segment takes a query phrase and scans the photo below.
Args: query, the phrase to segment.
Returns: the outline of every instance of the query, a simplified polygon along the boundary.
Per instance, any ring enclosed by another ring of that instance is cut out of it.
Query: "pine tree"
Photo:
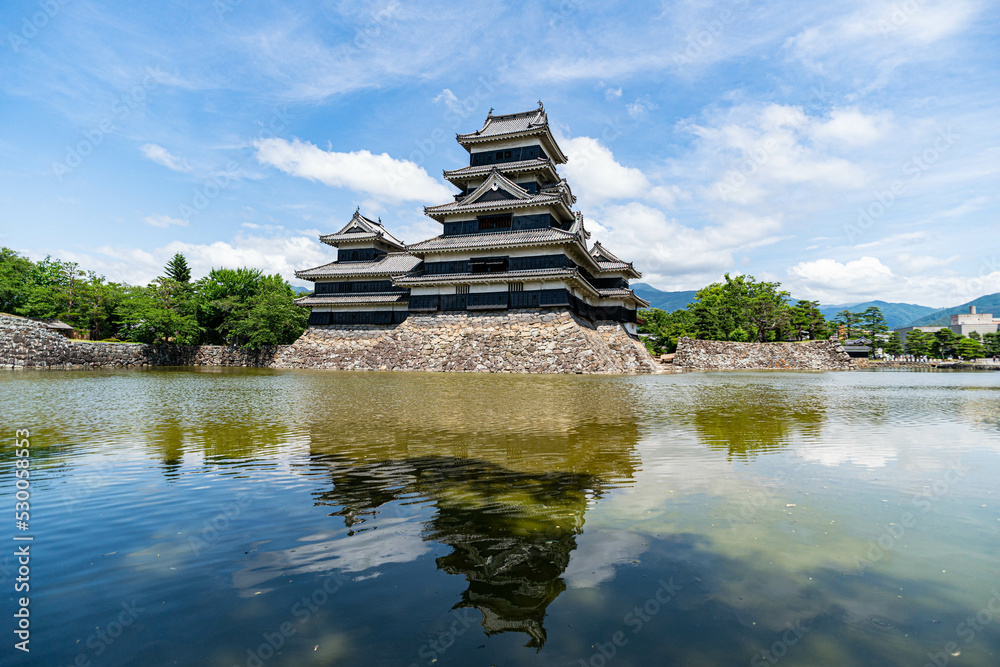
[[[190,283],[191,273],[184,255],[178,252],[171,259],[165,266],[166,277],[180,283]]]

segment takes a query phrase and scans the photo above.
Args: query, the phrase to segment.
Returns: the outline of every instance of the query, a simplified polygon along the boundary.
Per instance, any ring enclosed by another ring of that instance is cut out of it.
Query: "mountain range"
[[[828,321],[835,319],[838,313],[845,310],[855,313],[860,313],[872,306],[880,308],[890,328],[895,329],[910,326],[947,326],[950,322],[950,315],[969,312],[969,307],[975,305],[979,313],[993,313],[1000,318],[1000,293],[983,296],[961,305],[942,309],[913,304],[884,302],[880,300],[836,305],[820,305],[820,310]],[[631,286],[637,295],[650,302],[650,308],[658,308],[667,312],[684,308],[695,299],[697,291],[663,291],[643,283],[636,283]]]

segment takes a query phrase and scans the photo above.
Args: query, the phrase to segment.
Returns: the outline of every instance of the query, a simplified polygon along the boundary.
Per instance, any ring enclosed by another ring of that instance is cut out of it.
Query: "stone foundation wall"
[[[656,371],[656,364],[643,345],[629,336],[620,323],[610,322],[590,323],[564,311],[510,310],[502,313],[437,313],[412,315],[399,325],[311,326],[296,343],[278,352],[273,365],[280,368],[330,368],[348,370],[399,370],[562,373],[648,373]]]
[[[253,351],[221,346],[144,345],[71,341],[29,319],[0,314],[0,368],[116,368],[146,366],[249,366],[314,369],[577,373],[655,373],[657,365],[641,343],[630,337],[621,325],[614,322],[589,323],[565,311],[511,311],[500,313],[440,313],[414,315],[398,325],[311,326],[294,344]]]
[[[853,367],[852,361],[839,343],[826,340],[797,343],[749,343],[710,341],[680,338],[672,365],[681,369],[698,370],[845,370]]]

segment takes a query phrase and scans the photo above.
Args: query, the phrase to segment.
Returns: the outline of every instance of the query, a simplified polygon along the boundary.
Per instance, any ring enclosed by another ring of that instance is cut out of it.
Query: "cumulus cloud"
[[[197,244],[175,241],[150,251],[141,248],[122,246],[105,246],[84,250],[52,250],[51,254],[65,260],[74,261],[114,281],[136,284],[147,284],[162,273],[164,266],[176,252],[184,253],[195,279],[206,276],[212,268],[252,267],[269,274],[277,273],[294,284],[306,286],[312,284],[295,279],[293,271],[314,267],[333,260],[331,249],[318,242],[315,236],[294,235],[282,236],[237,235],[232,241]]]
[[[732,109],[725,117],[701,123],[687,123],[683,127],[698,138],[695,158],[701,158],[719,177],[704,190],[707,197],[735,204],[751,204],[765,199],[773,190],[790,186],[806,186],[819,189],[856,190],[866,185],[870,179],[863,167],[843,157],[831,153],[814,142],[820,138],[848,144],[873,142],[881,126],[880,121],[854,110],[834,115],[827,122],[812,118],[797,106],[770,104],[761,108],[741,107]],[[850,132],[860,127],[856,136]]]
[[[904,253],[893,259],[899,269],[917,274],[902,275],[875,257],[867,256],[843,262],[828,258],[798,263],[788,268],[784,287],[800,298],[816,299],[826,303],[841,303],[853,300],[879,299],[889,301],[917,302],[927,306],[946,307],[958,305],[984,295],[1000,291],[1000,267],[994,263],[985,263],[978,276],[964,276],[949,272],[921,276],[919,272],[931,268],[941,268],[955,261],[956,257],[944,259],[924,256],[916,257]]]
[[[191,169],[185,160],[179,158],[173,155],[163,147],[152,143],[147,143],[140,147],[141,152],[149,159],[156,163],[175,171],[182,172],[189,172]]]
[[[584,136],[558,140],[568,158],[568,162],[562,168],[564,175],[585,203],[597,203],[617,199],[649,199],[669,208],[682,193],[678,187],[667,185],[653,185],[645,174],[637,168],[625,166],[616,160],[611,150],[596,139]]]
[[[716,279],[734,266],[734,252],[774,243],[782,226],[778,220],[733,211],[723,223],[696,228],[688,226],[668,217],[658,209],[636,201],[628,204],[609,206],[600,210],[594,227],[598,237],[614,252],[635,262],[646,274],[644,280],[668,286],[672,289],[684,289]],[[687,286],[678,286],[678,281],[686,282]]]
[[[377,200],[390,202],[415,201],[431,204],[450,200],[453,192],[440,182],[430,177],[423,168],[408,160],[397,160],[384,153],[376,155],[366,150],[347,152],[326,151],[310,143],[295,139],[290,142],[280,137],[255,141],[257,160],[291,175],[366,194]]]
[[[829,120],[817,122],[811,129],[811,135],[816,139],[839,143],[850,147],[871,144],[884,138],[892,128],[891,114],[884,112],[876,114],[866,114],[855,108],[835,109],[830,113]]]

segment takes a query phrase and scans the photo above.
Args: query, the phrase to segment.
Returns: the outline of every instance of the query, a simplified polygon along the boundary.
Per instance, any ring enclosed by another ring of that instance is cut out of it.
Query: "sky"
[[[0,243],[37,260],[51,254],[117,281],[148,283],[175,252],[185,253],[196,279],[215,267],[253,266],[306,287],[293,273],[336,258],[316,236],[340,230],[358,207],[410,244],[438,235],[441,225],[423,215],[423,206],[448,202],[456,191],[440,173],[469,163],[453,134],[480,129],[487,114],[530,110],[541,100],[568,163],[560,167],[595,239],[642,271],[644,282],[664,290],[699,289],[730,272],[779,282],[794,296],[833,305],[879,299],[947,308],[1000,289],[1000,3],[981,0],[634,2],[558,0],[539,2],[245,2],[238,0],[155,3],[102,3],[83,0],[6,0],[0,19]]]

